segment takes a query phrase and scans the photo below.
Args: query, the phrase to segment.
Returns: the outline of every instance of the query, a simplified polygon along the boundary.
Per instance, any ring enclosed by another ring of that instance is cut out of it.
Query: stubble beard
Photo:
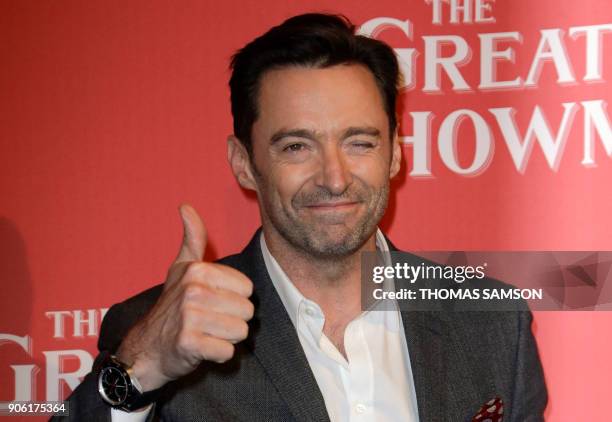
[[[389,195],[389,187],[388,183],[377,189],[369,187],[360,181],[358,188],[346,191],[339,195],[334,195],[324,189],[320,189],[314,192],[304,193],[299,193],[291,200],[292,210],[288,210],[277,201],[273,202],[267,194],[263,202],[267,218],[277,232],[294,248],[318,260],[337,260],[346,258],[356,253],[373,234],[386,209]],[[368,208],[352,227],[346,226],[340,221],[325,221],[327,218],[321,218],[317,221],[312,222],[300,217],[299,211],[309,204],[316,203],[320,201],[341,201],[339,200],[357,201]]]

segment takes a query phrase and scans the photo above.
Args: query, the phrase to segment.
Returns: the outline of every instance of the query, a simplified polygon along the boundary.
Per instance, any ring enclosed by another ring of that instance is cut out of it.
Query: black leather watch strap
[[[161,395],[163,391],[163,387],[155,390],[148,391],[143,393],[136,393],[132,396],[128,397],[122,406],[117,406],[121,409],[129,412],[143,408],[152,404],[156,402]]]

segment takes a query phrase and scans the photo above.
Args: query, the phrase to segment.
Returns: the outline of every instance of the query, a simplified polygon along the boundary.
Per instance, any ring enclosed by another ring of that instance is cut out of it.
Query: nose
[[[335,195],[340,195],[349,187],[352,182],[352,175],[349,166],[340,146],[335,145],[322,148],[321,165],[316,180],[317,185],[326,189],[331,193]]]

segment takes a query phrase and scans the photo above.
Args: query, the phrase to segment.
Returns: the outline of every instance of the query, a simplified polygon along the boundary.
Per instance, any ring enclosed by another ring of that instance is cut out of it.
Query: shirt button
[[[360,414],[365,412],[367,409],[365,405],[361,403],[360,403],[355,406],[355,411]]]
[[[309,306],[310,307],[306,307],[305,311],[307,315],[312,317],[315,313],[314,309],[313,308]]]

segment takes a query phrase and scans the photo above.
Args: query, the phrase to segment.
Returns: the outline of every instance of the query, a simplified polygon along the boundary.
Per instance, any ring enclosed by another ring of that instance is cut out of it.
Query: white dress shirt
[[[300,342],[323,397],[328,414],[332,422],[418,422],[417,402],[410,361],[404,330],[397,304],[393,301],[379,301],[348,324],[344,334],[344,345],[347,358],[343,356],[323,332],[325,316],[318,304],[304,297],[290,280],[269,251],[262,232],[260,243],[266,267],[273,284],[283,303],[296,330]],[[112,422],[144,422],[150,410],[148,407],[145,411],[128,413],[114,408],[112,412]],[[379,229],[376,234],[376,245],[390,265],[388,244]]]

